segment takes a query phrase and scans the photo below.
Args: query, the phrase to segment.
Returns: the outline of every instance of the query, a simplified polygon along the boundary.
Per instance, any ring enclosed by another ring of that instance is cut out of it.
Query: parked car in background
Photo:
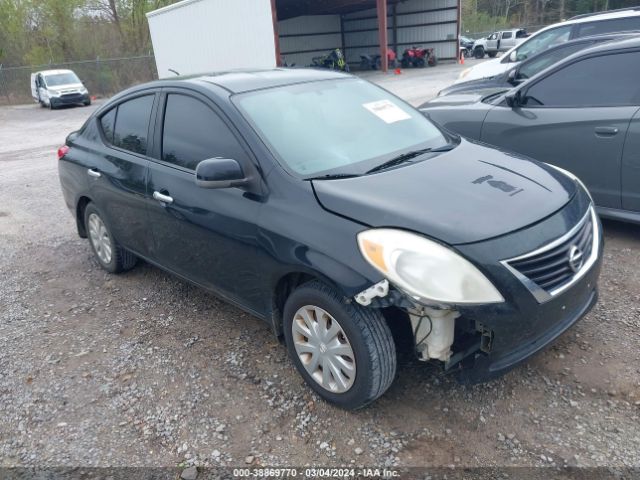
[[[499,89],[493,93],[476,94],[455,94],[439,97],[420,107],[433,120],[450,131],[549,163],[572,172],[584,182],[591,193],[601,216],[640,223],[640,99],[640,38],[636,35],[630,38],[602,43],[578,52],[509,90]]]
[[[459,36],[459,44],[460,54],[464,56],[465,58],[470,56],[473,50],[473,47],[475,40],[465,36]]]
[[[284,336],[291,359],[303,378],[320,396],[345,408],[360,408],[383,394],[395,377],[397,348],[391,328],[412,340],[407,349],[423,360],[433,360],[465,382],[481,382],[503,373],[545,347],[576,322],[596,303],[602,247],[601,228],[587,192],[575,178],[552,167],[443,132],[413,107],[384,90],[361,79],[329,70],[280,70],[241,72],[153,82],[122,92],[97,110],[58,152],[61,188],[82,237],[88,237],[97,262],[110,273],[132,268],[138,256],[211,291],[268,322],[276,334]]]
[[[599,43],[637,36],[639,32],[629,32],[616,34],[600,35],[576,39],[549,48],[517,64],[503,73],[492,77],[456,83],[442,90],[437,94],[440,96],[463,93],[480,93],[502,88],[507,89],[514,87],[554,64],[581,50],[588,48]]]
[[[516,64],[552,46],[577,38],[601,34],[636,30],[640,30],[640,7],[629,8],[576,16],[567,21],[548,26],[536,32],[527,38],[523,42],[507,51],[500,59],[491,60],[474,66],[462,71],[456,83],[466,81],[496,76],[510,69]]]
[[[47,70],[31,74],[31,90],[33,99],[44,107],[54,108],[65,105],[75,105],[82,104],[86,106],[91,105],[91,99],[88,90],[74,72],[70,70]]]
[[[504,52],[521,43],[528,35],[525,29],[511,29],[492,33],[489,37],[479,39],[474,42],[472,49],[473,56],[477,59],[482,59],[488,54],[491,58],[495,57],[499,52]]]

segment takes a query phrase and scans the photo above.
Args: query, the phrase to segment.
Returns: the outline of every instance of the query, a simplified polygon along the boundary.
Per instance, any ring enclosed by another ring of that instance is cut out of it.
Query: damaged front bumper
[[[542,299],[533,292],[527,283],[521,281],[495,257],[497,251],[507,258],[516,256],[523,251],[532,251],[563,235],[569,226],[574,226],[576,218],[585,218],[585,210],[590,211],[585,203],[576,200],[566,208],[539,224],[514,234],[490,241],[461,246],[457,249],[467,258],[472,258],[482,266],[489,279],[499,287],[505,299],[503,303],[466,306],[424,305],[384,281],[361,293],[369,292],[363,297],[355,296],[359,303],[380,308],[394,306],[406,312],[410,320],[414,338],[415,352],[420,360],[441,360],[445,371],[455,374],[461,383],[475,383],[487,381],[505,373],[549,345],[590,311],[597,301],[597,282],[601,267],[603,246],[600,223],[593,213],[593,256],[566,289]]]

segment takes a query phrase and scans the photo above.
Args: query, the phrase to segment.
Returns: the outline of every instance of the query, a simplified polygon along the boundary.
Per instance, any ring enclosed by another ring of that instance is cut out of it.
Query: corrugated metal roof
[[[344,14],[374,8],[376,7],[376,0],[276,0],[277,13],[278,19],[282,20],[299,16],[306,15],[339,14]],[[399,3],[404,0],[387,0],[388,5]]]

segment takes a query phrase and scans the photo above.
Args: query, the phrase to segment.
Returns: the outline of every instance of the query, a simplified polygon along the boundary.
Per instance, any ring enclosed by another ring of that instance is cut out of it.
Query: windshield
[[[68,73],[62,73],[47,75],[44,77],[46,85],[50,87],[72,84],[76,84],[81,83],[75,73],[70,72]]]
[[[245,117],[251,123],[286,169],[304,177],[325,173],[361,174],[399,154],[418,149],[442,146],[448,141],[439,130],[417,110],[377,86],[359,79],[342,79],[338,80],[313,82],[268,89],[239,95],[233,99]]]
[[[532,37],[524,42],[516,51],[516,61],[520,62],[548,48],[568,41],[572,27],[569,25],[546,31]]]

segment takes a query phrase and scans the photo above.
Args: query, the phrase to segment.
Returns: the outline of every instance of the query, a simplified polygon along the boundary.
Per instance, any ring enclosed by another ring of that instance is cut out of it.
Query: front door
[[[182,276],[256,311],[262,310],[263,292],[257,291],[255,277],[261,274],[257,266],[259,251],[257,244],[257,221],[261,204],[254,196],[239,188],[213,189],[199,188],[195,182],[195,168],[200,161],[214,157],[233,158],[245,166],[250,162],[248,153],[216,108],[209,100],[196,94],[177,90],[167,90],[161,109],[161,149],[158,153],[158,161],[151,161],[148,187],[149,201],[149,215],[154,237],[154,259],[163,266]]]
[[[622,209],[640,213],[640,110],[638,110],[630,123],[624,148],[622,163],[622,173],[621,177],[622,187]]]
[[[538,81],[521,89],[521,105],[517,107],[499,106],[492,109],[487,115],[481,135],[481,140],[515,151],[569,170],[580,178],[588,187],[597,205],[612,208],[621,208],[621,168],[623,147],[630,119],[638,109],[640,89],[636,76],[630,74],[629,69],[633,62],[640,62],[640,52],[603,55],[586,58],[557,69]]]

